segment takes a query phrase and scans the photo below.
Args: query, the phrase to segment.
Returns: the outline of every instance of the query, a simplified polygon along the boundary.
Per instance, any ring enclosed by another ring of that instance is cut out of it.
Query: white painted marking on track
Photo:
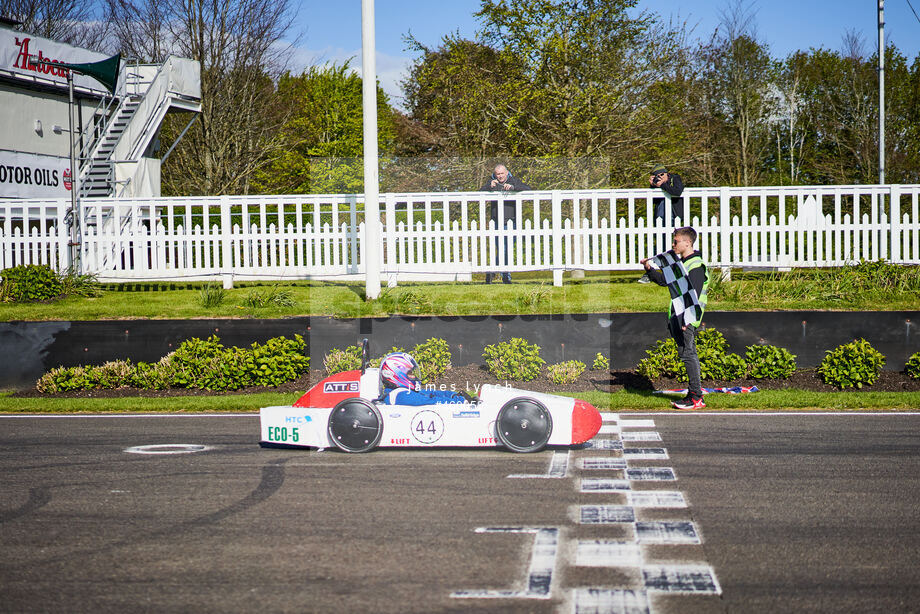
[[[649,606],[646,592],[631,590],[596,588],[575,588],[573,614],[650,614]]]
[[[641,544],[663,544],[667,545],[688,544],[700,544],[701,540],[693,522],[685,521],[653,521],[649,522],[635,522],[636,540]]]
[[[666,566],[642,566],[643,582],[647,590],[652,591],[706,594],[721,594],[721,590],[711,567],[703,565],[670,565]]]
[[[599,567],[639,567],[643,561],[641,547],[636,542],[631,542],[608,540],[579,540],[576,547],[576,566]]]
[[[608,524],[631,523],[635,522],[635,514],[634,510],[631,506],[617,505],[585,505],[578,508],[579,524]]]
[[[158,445],[145,445],[126,448],[124,452],[136,454],[155,455],[180,454],[196,453],[212,449],[212,447],[198,444],[160,444]]]
[[[528,479],[526,478],[562,478],[566,477],[569,463],[569,459],[571,451],[564,452],[556,451],[551,458],[550,465],[546,474],[513,474],[506,476],[509,478]]]
[[[606,412],[601,412],[602,422],[617,422],[619,419],[619,414]]]
[[[666,448],[623,448],[623,456],[628,460],[661,460],[669,458]]]
[[[601,450],[623,450],[623,443],[620,439],[604,438],[596,438],[586,443],[586,448]]]
[[[526,581],[527,585],[526,590],[462,590],[451,593],[452,598],[501,598],[546,599],[551,598],[552,576],[557,557],[559,528],[553,527],[533,528],[519,527],[494,527],[490,528],[477,528],[476,533],[535,533],[530,564]]]
[[[580,488],[581,492],[620,492],[630,490],[631,486],[629,480],[621,479],[593,478],[586,478],[581,480]]]
[[[619,434],[621,431],[621,427],[616,424],[602,424],[602,425],[598,432],[600,434]]]
[[[636,432],[628,432],[620,434],[623,441],[637,442],[654,441],[661,441],[661,437],[659,433],[654,431],[638,431]]]
[[[673,481],[678,480],[673,469],[669,467],[647,467],[643,468],[626,468],[626,478],[635,481]]]
[[[687,504],[681,492],[677,491],[639,491],[631,490],[625,493],[629,504],[636,508],[686,508]]]
[[[640,419],[630,419],[626,420],[620,420],[618,425],[622,428],[654,428],[655,426],[654,420]]]
[[[626,460],[622,458],[598,457],[588,457],[579,459],[578,463],[581,468],[585,470],[622,470],[627,468]]]

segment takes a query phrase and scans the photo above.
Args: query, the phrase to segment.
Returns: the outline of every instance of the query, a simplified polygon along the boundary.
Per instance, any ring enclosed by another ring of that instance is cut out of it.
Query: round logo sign
[[[411,432],[414,438],[421,443],[426,444],[432,444],[438,441],[442,436],[444,432],[444,425],[443,420],[439,414],[431,410],[423,410],[418,413],[412,418],[411,425]]]

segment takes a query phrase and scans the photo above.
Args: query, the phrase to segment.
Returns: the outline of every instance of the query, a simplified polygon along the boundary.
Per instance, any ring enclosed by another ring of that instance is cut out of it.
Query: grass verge
[[[159,413],[255,412],[261,407],[292,404],[299,394],[275,393],[155,398],[143,397],[99,398],[14,398],[7,394],[0,396],[0,414]],[[714,394],[706,395],[707,411],[734,411],[741,410],[764,411],[881,411],[903,411],[920,409],[920,392],[816,392],[796,390],[769,390],[740,395]],[[602,411],[628,412],[633,411],[670,411],[670,401],[678,397],[626,391],[611,393],[586,391],[578,393],[559,393],[587,401]]]

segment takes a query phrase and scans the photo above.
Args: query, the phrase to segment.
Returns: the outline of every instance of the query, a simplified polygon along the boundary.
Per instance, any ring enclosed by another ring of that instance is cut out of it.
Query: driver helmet
[[[419,365],[409,353],[399,352],[390,354],[383,358],[380,365],[380,377],[383,388],[398,388],[403,387],[412,390],[420,390],[420,381],[411,373]]]

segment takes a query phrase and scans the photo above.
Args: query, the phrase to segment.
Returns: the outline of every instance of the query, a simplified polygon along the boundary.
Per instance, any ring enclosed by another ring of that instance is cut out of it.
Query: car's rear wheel
[[[330,414],[328,422],[328,433],[331,440],[338,448],[346,452],[353,453],[367,452],[378,445],[383,431],[383,423],[381,415],[375,405],[366,400],[358,398],[349,398],[338,403]]]
[[[540,402],[534,399],[526,398],[516,398],[505,403],[498,413],[496,421],[496,435],[500,442],[506,447],[516,452],[535,452],[546,446],[552,432],[552,418],[546,407]]]

